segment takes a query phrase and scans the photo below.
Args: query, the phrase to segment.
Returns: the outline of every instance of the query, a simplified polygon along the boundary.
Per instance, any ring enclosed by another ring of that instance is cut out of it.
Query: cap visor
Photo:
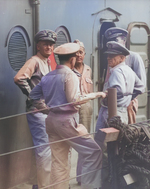
[[[116,51],[110,51],[108,50],[103,53],[108,54],[116,54],[117,55],[122,54],[122,52]]]

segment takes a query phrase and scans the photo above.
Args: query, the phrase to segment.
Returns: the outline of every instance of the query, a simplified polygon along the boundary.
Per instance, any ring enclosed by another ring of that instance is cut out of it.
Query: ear
[[[69,60],[71,64],[73,62],[73,58],[72,56]]]
[[[126,60],[125,59],[125,57],[126,56],[122,55],[120,56],[122,61]]]
[[[38,51],[40,50],[40,46],[39,41],[36,46]]]
[[[75,57],[71,57],[69,60],[71,67],[71,69],[74,68],[75,62]]]
[[[71,67],[73,63],[73,58],[72,56],[69,60]]]

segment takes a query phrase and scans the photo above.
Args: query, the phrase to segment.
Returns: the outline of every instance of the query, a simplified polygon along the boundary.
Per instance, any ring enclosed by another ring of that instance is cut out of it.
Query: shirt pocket
[[[85,78],[86,82],[90,84],[93,84],[92,80],[89,78]]]
[[[93,87],[92,89],[93,84],[92,80],[89,78],[85,78],[87,89],[88,94],[89,93],[93,91]]]

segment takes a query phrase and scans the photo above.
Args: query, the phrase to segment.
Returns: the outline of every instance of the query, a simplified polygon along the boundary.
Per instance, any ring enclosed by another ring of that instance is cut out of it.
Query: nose
[[[49,44],[46,45],[48,46],[46,47],[51,48],[51,45]]]

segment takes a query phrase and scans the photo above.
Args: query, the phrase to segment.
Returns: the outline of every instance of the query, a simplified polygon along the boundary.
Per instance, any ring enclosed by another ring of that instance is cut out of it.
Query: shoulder
[[[111,75],[112,77],[122,75],[123,69],[121,68],[116,68],[115,70],[114,68],[111,72]]]
[[[68,75],[68,77],[77,78],[78,80],[78,78],[76,74],[73,70],[69,69],[71,70],[67,70],[65,74],[66,74],[66,78]]]
[[[39,62],[41,59],[36,55],[33,56],[29,59],[34,62]]]
[[[139,54],[139,53],[131,51],[130,50],[130,55],[129,56],[133,59],[142,59],[140,55]]]
[[[92,70],[91,70],[90,66],[89,66],[85,64],[84,65],[84,69],[82,74],[84,78],[88,78],[91,79],[92,74]]]
[[[123,65],[123,66],[118,67],[112,71],[112,75],[115,75],[117,78],[117,76],[121,76],[122,74],[122,76],[127,75],[125,76],[134,74],[133,70],[127,65]]]
[[[65,73],[65,82],[70,81],[74,82],[74,83],[79,81],[78,76],[71,70],[67,70]]]
[[[38,59],[34,58],[36,56],[32,56],[31,58],[26,61],[24,65],[35,64],[36,64],[37,60]]]
[[[129,51],[131,56],[135,56],[139,54],[138,53],[133,51]]]
[[[133,70],[132,70],[130,66],[126,65],[125,65],[121,67],[120,70],[121,72],[127,74],[125,75],[135,74]]]
[[[91,72],[91,70],[90,66],[89,66],[86,64],[84,64],[84,69]]]

